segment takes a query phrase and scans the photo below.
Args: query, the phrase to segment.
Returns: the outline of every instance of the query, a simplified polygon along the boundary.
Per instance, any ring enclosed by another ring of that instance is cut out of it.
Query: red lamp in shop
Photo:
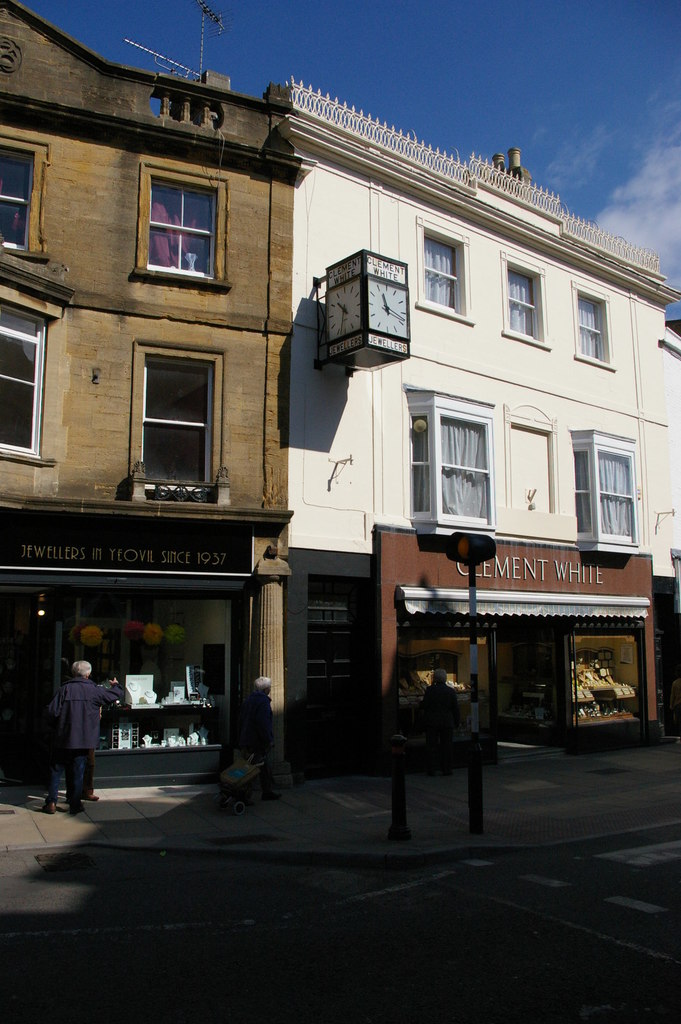
[[[496,552],[496,542],[490,535],[456,532],[448,539],[446,553],[448,559],[467,565],[469,572],[469,629],[470,651],[471,717],[471,748],[468,779],[469,821],[469,831],[474,834],[483,834],[483,825],[482,753],[479,734],[478,665],[477,630],[477,598],[475,568],[486,560],[493,558]]]

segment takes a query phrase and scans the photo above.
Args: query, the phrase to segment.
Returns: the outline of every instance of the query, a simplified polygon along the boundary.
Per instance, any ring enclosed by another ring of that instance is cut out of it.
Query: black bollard
[[[411,838],[411,832],[406,823],[405,757],[405,749],[407,738],[398,733],[391,738],[392,752],[392,822],[388,834],[388,838],[394,840],[406,840]]]

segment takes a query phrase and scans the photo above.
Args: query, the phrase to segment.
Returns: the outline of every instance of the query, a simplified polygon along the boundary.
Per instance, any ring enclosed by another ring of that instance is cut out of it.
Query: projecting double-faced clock
[[[410,320],[407,267],[405,263],[388,259],[365,249],[327,269],[326,316],[326,359],[319,362],[336,361],[357,368],[373,368],[409,356]]]

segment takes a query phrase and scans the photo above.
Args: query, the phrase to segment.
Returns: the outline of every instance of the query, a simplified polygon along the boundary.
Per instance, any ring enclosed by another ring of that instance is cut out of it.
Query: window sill
[[[504,330],[502,332],[502,336],[511,340],[518,341],[542,350],[548,352],[552,351],[552,347],[548,345],[542,340],[510,331]]]
[[[30,262],[47,264],[50,259],[49,255],[45,252],[18,248],[11,246],[4,242],[2,246],[3,251],[12,256],[20,258]]]
[[[475,322],[463,314],[449,307],[439,305],[422,300],[416,302],[415,308],[421,311],[439,316],[462,324],[466,326],[475,327]]]
[[[28,453],[17,452],[0,448],[0,460],[5,461],[9,461],[40,468],[51,468],[57,465],[57,459],[46,459],[34,454]]]
[[[129,281],[140,281],[150,284],[198,289],[220,293],[226,293],[230,291],[232,286],[228,281],[205,277],[151,270],[144,268],[135,268],[129,275]]]
[[[607,371],[612,373],[616,373],[616,368],[611,364],[601,360],[578,353],[576,353],[574,357],[575,361],[587,364]]]
[[[422,535],[438,535],[449,536],[454,532],[458,531],[472,533],[494,534],[496,530],[496,525],[479,523],[471,524],[470,522],[444,523],[433,521],[411,519],[412,527],[417,534]]]
[[[600,540],[578,538],[576,543],[578,550],[585,552],[597,552],[623,554],[633,555],[638,554],[640,547],[639,543],[627,542],[612,542]]]

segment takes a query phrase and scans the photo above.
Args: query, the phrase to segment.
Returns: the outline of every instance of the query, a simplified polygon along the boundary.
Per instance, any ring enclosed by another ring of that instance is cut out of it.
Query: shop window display
[[[572,696],[573,704],[573,725],[584,726],[613,723],[636,719],[640,717],[640,705],[638,664],[636,638],[631,634],[618,636],[575,636]]]
[[[424,692],[432,682],[434,670],[441,667],[446,671],[448,684],[457,692],[460,717],[460,723],[455,732],[455,739],[470,739],[471,728],[470,645],[467,637],[443,636],[426,630],[404,630],[398,642],[398,658],[399,726],[404,735],[411,737],[423,734],[423,725],[420,707]],[[478,690],[480,731],[490,731],[489,672],[487,652],[487,637],[478,636]]]
[[[219,744],[223,735],[228,735],[228,664],[230,603],[223,600],[124,598],[97,595],[64,600],[63,665],[65,674],[72,661],[82,658],[91,662],[95,681],[106,684],[106,679],[116,676],[125,690],[125,703],[103,711],[99,750],[124,751],[208,746]]]

